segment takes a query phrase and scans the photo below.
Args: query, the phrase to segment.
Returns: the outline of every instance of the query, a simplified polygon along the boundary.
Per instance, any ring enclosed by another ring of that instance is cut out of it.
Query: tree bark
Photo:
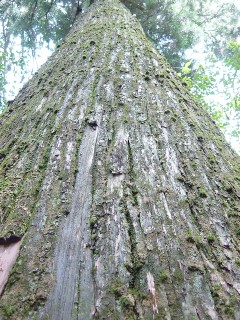
[[[76,23],[65,41],[27,85],[23,88],[14,102],[1,117],[0,153],[1,191],[0,261],[7,263],[1,253],[4,246],[21,242],[20,251],[0,301],[0,319],[161,319],[240,319],[240,259],[239,250],[240,228],[239,217],[240,202],[240,159],[224,140],[219,130],[206,112],[192,98],[185,86],[146,38],[139,24],[117,0],[95,2]]]

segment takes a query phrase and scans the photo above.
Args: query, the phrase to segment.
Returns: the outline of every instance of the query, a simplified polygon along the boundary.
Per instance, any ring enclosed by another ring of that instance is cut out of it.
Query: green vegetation
[[[198,191],[200,197],[203,198],[207,198],[208,194],[207,196],[207,191],[203,188],[199,188]]]
[[[159,281],[163,283],[167,281],[169,277],[169,274],[167,272],[163,271],[162,270],[159,274]]]
[[[239,268],[240,266],[240,259],[235,259],[235,263]]]
[[[16,312],[16,308],[13,306],[6,306],[8,307],[3,307],[3,312],[6,317],[10,317],[12,315]]]
[[[207,235],[207,241],[211,244],[215,242],[216,240],[216,236],[210,233]]]
[[[184,275],[182,271],[183,270],[178,269],[177,268],[173,274],[173,279],[177,281],[176,282],[181,284],[182,283],[184,282]]]
[[[170,0],[164,0],[160,2],[156,0],[121,0],[136,16],[141,23],[145,32],[149,38],[158,48],[168,60],[182,78],[184,84],[190,88],[197,101],[204,105],[218,125],[237,148],[237,140],[239,144],[240,126],[240,110],[239,83],[240,61],[239,57],[240,45],[238,41],[238,27],[239,7],[233,3],[217,4],[212,0],[210,2],[205,0],[200,3],[195,0],[174,2]],[[26,70],[32,55],[35,59],[38,55],[42,56],[40,48],[46,47],[52,50],[64,43],[64,38],[79,15],[86,10],[92,1],[87,0],[79,1],[38,1],[34,4],[29,0],[16,2],[12,1],[3,1],[0,5],[0,11],[2,30],[0,30],[1,39],[0,46],[0,111],[7,106],[8,96],[6,90],[9,72],[19,73],[19,78],[27,78],[26,74],[32,71]],[[204,52],[200,61],[188,61],[187,49],[195,50],[195,45],[200,42],[207,43],[207,47],[200,48]],[[16,53],[15,44],[17,38],[21,39],[21,50]],[[82,59],[87,60],[88,54],[86,49],[83,53]],[[145,81],[151,81],[151,75],[146,72]],[[97,44],[94,39],[89,42],[90,47]],[[125,124],[129,121],[127,116],[123,115]],[[173,115],[170,120],[177,122],[177,118]],[[77,43],[77,39],[72,38],[71,44]],[[163,82],[162,73],[157,78]]]
[[[194,237],[193,232],[190,228],[187,232],[187,236],[186,240],[189,242],[194,243],[195,241]]]
[[[239,143],[240,129],[240,98],[239,94],[240,80],[240,43],[236,40],[230,39],[221,50],[224,54],[221,60],[210,52],[203,62],[199,64],[193,60],[185,63],[179,75],[191,90],[196,100],[204,106],[217,124],[228,137],[229,140],[235,141],[235,145]]]
[[[192,100],[187,88],[146,40],[136,22],[129,15],[123,34],[121,16],[115,7],[121,6],[114,1],[115,20],[111,22],[110,10],[105,2],[105,11],[100,14],[100,23],[92,24],[92,17],[100,13],[92,12],[83,30],[75,28],[56,53],[21,93],[14,103],[14,113],[7,108],[3,115],[1,140],[4,147],[0,169],[6,179],[0,182],[3,216],[2,236],[19,233],[24,237],[19,259],[14,268],[3,297],[5,305],[16,304],[16,311],[7,308],[6,314],[18,319],[31,318],[57,284],[63,294],[71,276],[74,284],[68,288],[70,305],[74,305],[76,318],[84,309],[80,302],[85,293],[102,300],[96,307],[96,316],[117,319],[119,314],[127,319],[135,319],[143,315],[152,320],[154,309],[160,308],[157,317],[183,318],[186,301],[194,314],[195,304],[201,305],[205,316],[209,313],[208,302],[220,318],[238,308],[227,300],[236,294],[233,282],[237,280],[239,236],[239,217],[232,213],[239,211],[239,181],[234,176],[234,166],[239,177],[239,162],[232,151],[225,146],[219,131],[202,108]],[[225,244],[217,239],[218,231],[232,240]],[[54,296],[53,311],[58,300],[65,301],[66,296]],[[129,54],[131,64],[128,72],[125,54]],[[52,263],[60,251],[59,261],[60,267]],[[62,278],[64,268],[71,271]],[[91,313],[93,304],[86,299]],[[189,296],[184,302],[183,289]],[[82,63],[82,51],[87,59]],[[216,301],[211,301],[209,289]],[[220,287],[214,292],[216,282]],[[152,72],[156,64],[159,70]],[[139,83],[143,85],[139,95]]]
[[[226,306],[224,309],[225,314],[226,314],[233,317],[235,314],[234,308],[230,306]]]
[[[123,295],[119,298],[119,301],[122,306],[122,307],[127,308],[131,307],[132,305],[132,304],[128,297]]]

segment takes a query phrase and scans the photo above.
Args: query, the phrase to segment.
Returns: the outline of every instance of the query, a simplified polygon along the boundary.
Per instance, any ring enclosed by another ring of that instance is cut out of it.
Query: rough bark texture
[[[166,62],[147,40],[139,24],[117,0],[95,3],[73,28],[63,44],[20,93],[13,104],[1,117],[0,155],[1,159],[1,225],[0,234],[2,246],[22,238],[20,252],[0,302],[0,319],[82,319],[240,319],[240,259],[239,250],[240,228],[239,218],[240,178],[240,158],[231,150],[206,112],[193,101],[187,90]]]

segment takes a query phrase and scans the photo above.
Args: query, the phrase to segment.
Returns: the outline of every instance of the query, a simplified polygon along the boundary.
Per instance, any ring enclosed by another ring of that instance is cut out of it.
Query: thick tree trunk
[[[147,40],[139,24],[117,0],[95,3],[74,27],[63,44],[20,93],[13,104],[1,117],[0,155],[1,159],[1,199],[0,260],[3,268],[11,267],[2,251],[9,250],[12,264],[16,257],[21,240],[20,252],[0,301],[0,319],[161,319],[240,319],[240,260],[239,249],[240,227],[239,219],[240,177],[240,160],[226,143],[213,122],[203,109],[192,100],[187,90],[166,62]],[[5,284],[2,274],[7,271],[0,270],[0,290]]]

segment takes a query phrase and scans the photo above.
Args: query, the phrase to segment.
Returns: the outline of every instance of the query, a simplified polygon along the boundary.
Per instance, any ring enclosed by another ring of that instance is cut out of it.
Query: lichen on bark
[[[147,39],[135,18],[116,0],[96,1],[77,22],[66,39],[48,61],[21,91],[10,108],[1,116],[0,157],[1,228],[0,237],[4,242],[14,236],[22,239],[20,253],[0,302],[0,319],[154,319],[240,319],[240,265],[239,249],[240,227],[239,221],[240,175],[239,158],[227,144],[215,124],[201,106],[193,100],[187,89],[168,64]]]

